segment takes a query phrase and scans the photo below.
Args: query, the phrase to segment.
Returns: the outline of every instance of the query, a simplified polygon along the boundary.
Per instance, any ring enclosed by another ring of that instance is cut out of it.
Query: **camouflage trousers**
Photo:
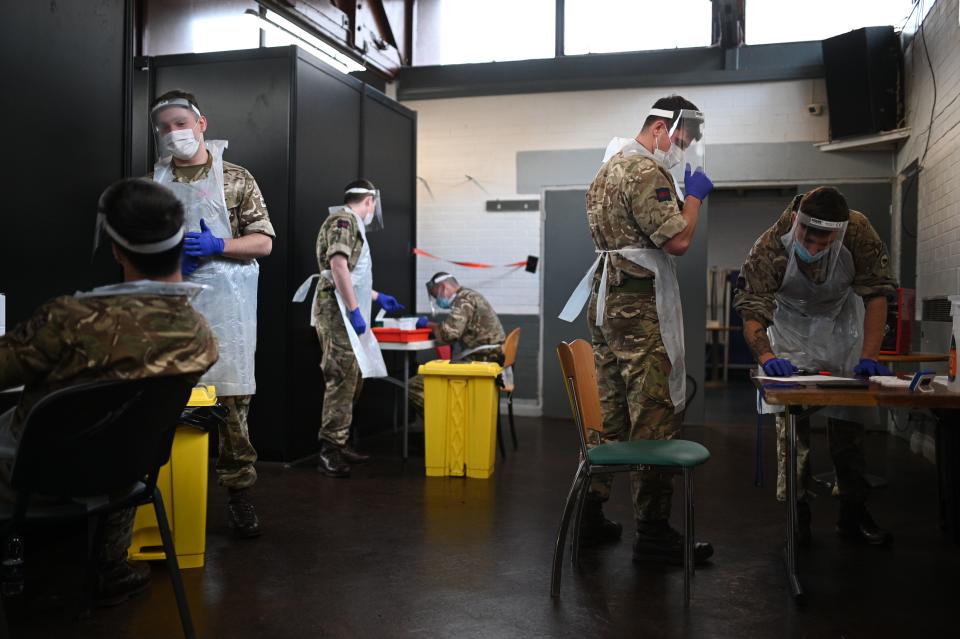
[[[682,417],[675,413],[670,397],[668,381],[671,365],[661,337],[654,294],[618,293],[612,288],[606,300],[606,316],[601,327],[595,326],[596,308],[596,292],[591,298],[588,319],[592,339],[603,424],[602,442],[633,440],[672,439],[678,432]],[[673,489],[673,475],[651,470],[630,473],[635,517],[639,522],[669,519]],[[592,480],[590,498],[605,501],[609,498],[613,475],[599,475]]]
[[[320,428],[318,438],[336,445],[341,446],[347,443],[352,422],[354,405],[359,397],[362,387],[362,375],[355,355],[352,349],[341,312],[335,298],[318,298],[315,308],[316,329],[322,352],[320,365],[323,373],[325,384]]]
[[[408,393],[409,401],[417,414],[423,417],[424,413],[424,382],[422,376],[417,375],[410,378],[408,384]],[[501,349],[493,349],[489,351],[481,351],[466,357],[467,361],[485,361],[498,363],[502,363],[503,359],[503,354]]]
[[[862,448],[864,429],[861,423],[831,418],[827,419],[827,437],[830,454],[836,473],[836,490],[841,498],[853,500],[865,500],[870,487],[864,478],[865,464]],[[810,422],[808,418],[797,420],[796,433],[798,501],[805,501],[812,493],[812,474],[810,464]],[[777,500],[786,501],[787,451],[786,420],[781,414],[776,416],[778,470],[777,479]]]
[[[254,465],[257,459],[257,454],[250,441],[248,426],[248,416],[252,395],[220,397],[221,402],[230,410],[226,422],[219,428],[219,455],[216,465],[218,483],[222,486],[233,489],[249,488],[256,482],[257,474]]]

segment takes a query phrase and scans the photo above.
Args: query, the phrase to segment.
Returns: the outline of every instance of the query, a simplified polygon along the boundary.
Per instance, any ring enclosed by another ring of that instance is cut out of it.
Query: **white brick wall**
[[[708,144],[732,143],[818,141],[827,139],[827,116],[812,117],[805,111],[809,102],[825,102],[825,91],[822,80],[686,87],[572,92],[413,101],[404,104],[418,112],[418,174],[428,181],[436,198],[432,200],[421,184],[418,193],[418,246],[432,253],[454,259],[501,264],[515,261],[540,251],[540,216],[536,213],[486,213],[485,200],[525,197],[516,195],[516,152],[525,150],[588,149],[604,148],[612,136],[635,136],[650,105],[661,96],[677,92],[694,102],[706,113]],[[499,312],[506,314],[539,314],[539,277],[522,271],[506,275],[504,269],[472,271],[418,257],[417,280],[426,281],[436,270],[451,270],[465,285],[480,288]],[[465,174],[476,177],[489,192],[489,196],[464,178]],[[426,311],[426,293],[418,288],[418,311]]]
[[[954,0],[938,0],[925,17],[924,33],[937,84],[937,93],[932,132],[926,159],[923,163],[918,185],[917,274],[917,298],[960,293],[960,27],[958,23],[958,2]],[[933,85],[922,38],[918,32],[905,53],[905,63],[907,126],[911,127],[912,134],[897,156],[897,171],[902,171],[923,155],[930,121]],[[899,195],[895,200],[895,219],[899,220]]]

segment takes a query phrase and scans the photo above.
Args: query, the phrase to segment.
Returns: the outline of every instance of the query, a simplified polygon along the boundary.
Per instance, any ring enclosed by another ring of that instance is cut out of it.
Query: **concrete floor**
[[[549,598],[550,562],[560,511],[576,465],[576,437],[571,421],[518,418],[520,449],[500,462],[492,480],[425,479],[419,442],[406,464],[397,455],[399,440],[387,434],[360,443],[377,455],[374,462],[357,468],[351,480],[324,479],[311,468],[285,469],[277,464],[262,464],[255,496],[265,532],[259,540],[233,541],[224,521],[225,495],[217,488],[210,490],[207,567],[183,572],[198,636],[223,638],[378,637],[755,637],[916,637],[956,635],[952,611],[959,593],[960,548],[947,544],[938,526],[935,467],[910,451],[904,441],[881,433],[866,436],[869,471],[887,477],[891,485],[874,493],[870,506],[876,520],[896,534],[895,546],[880,549],[845,545],[832,533],[837,504],[827,496],[813,502],[814,545],[801,554],[801,574],[811,595],[801,608],[789,596],[780,553],[784,522],[783,508],[774,500],[775,459],[771,423],[764,444],[767,484],[753,487],[755,423],[749,386],[707,389],[707,425],[687,428],[685,436],[705,443],[714,458],[697,473],[697,537],[710,540],[717,550],[712,564],[697,571],[693,606],[684,611],[680,568],[633,565],[630,560],[632,524],[627,477],[619,478],[606,514],[624,523],[625,537],[619,544],[584,551],[578,573],[566,562],[560,599]],[[124,606],[97,611],[91,621],[74,621],[83,549],[75,537],[42,537],[28,546],[29,595],[6,602],[13,637],[178,637],[179,623],[167,574],[157,565],[151,590]],[[824,434],[813,433],[814,471],[829,470]]]

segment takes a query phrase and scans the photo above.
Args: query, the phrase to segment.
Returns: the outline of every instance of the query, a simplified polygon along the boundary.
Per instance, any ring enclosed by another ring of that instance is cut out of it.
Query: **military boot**
[[[345,444],[341,449],[341,455],[346,462],[350,464],[360,464],[369,461],[371,455],[360,453],[348,445],[350,444]]]
[[[622,533],[622,525],[606,518],[602,511],[602,501],[588,497],[585,501],[582,516],[580,532],[580,541],[583,546],[589,546],[616,542],[620,540]]]
[[[249,489],[228,489],[229,495],[227,507],[229,525],[238,538],[251,538],[259,536],[261,532],[259,520],[253,505],[249,497]]]
[[[130,562],[124,560],[120,561],[101,564],[98,569],[98,576],[96,598],[96,605],[102,607],[115,606],[146,590],[150,584],[150,567],[148,563],[142,561]]]
[[[637,521],[637,530],[633,547],[633,561],[638,562],[656,562],[683,565],[683,536],[670,526],[667,520]],[[713,555],[713,546],[707,542],[694,542],[694,563],[700,565]]]
[[[811,518],[811,512],[809,503],[805,502],[797,502],[797,542],[800,547],[809,547],[812,541]]]
[[[867,511],[863,501],[841,499],[841,507],[836,529],[839,536],[848,541],[873,545],[882,545],[892,542],[893,538],[892,534],[878,526]]]
[[[345,478],[350,476],[351,470],[349,464],[345,461],[341,447],[324,440],[321,445],[319,456],[319,461],[318,470],[327,476],[339,478]]]

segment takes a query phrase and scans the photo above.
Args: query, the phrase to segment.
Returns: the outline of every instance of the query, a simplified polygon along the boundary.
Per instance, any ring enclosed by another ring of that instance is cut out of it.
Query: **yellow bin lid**
[[[211,385],[197,385],[192,390],[187,406],[192,407],[212,406],[216,404],[217,398],[215,386]]]
[[[418,371],[420,375],[429,376],[462,377],[495,377],[501,373],[501,366],[495,363],[482,361],[474,362],[467,361],[463,362],[453,362],[446,360],[434,360],[419,366]]]

